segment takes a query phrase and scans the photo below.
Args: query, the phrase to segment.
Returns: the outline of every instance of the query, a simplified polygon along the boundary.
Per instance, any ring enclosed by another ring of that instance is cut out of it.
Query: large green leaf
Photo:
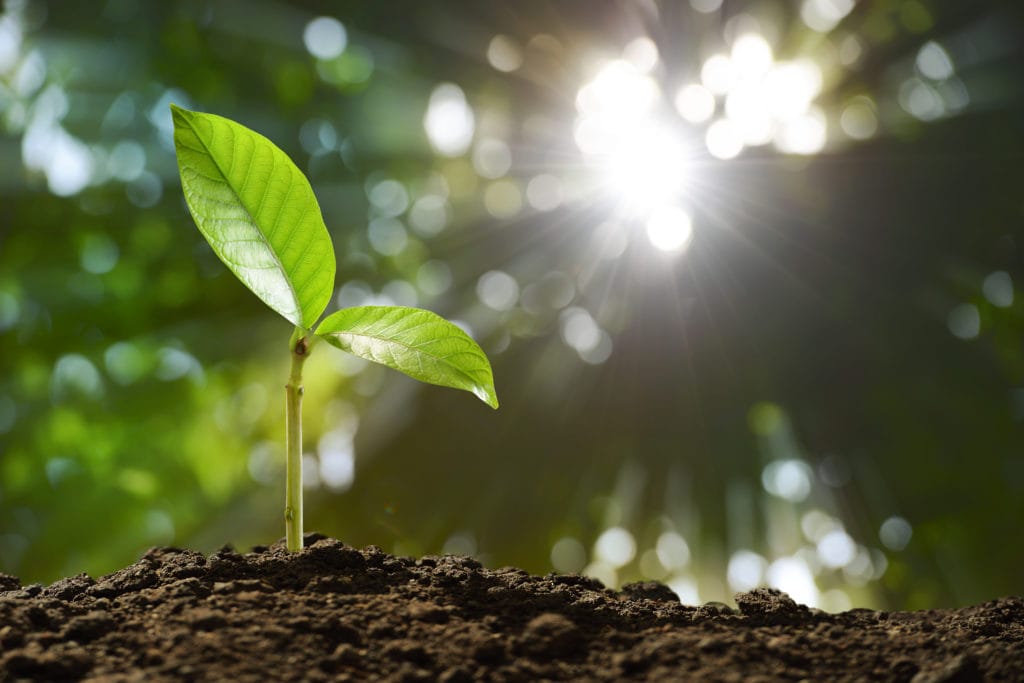
[[[196,225],[222,261],[261,300],[292,323],[309,329],[320,317],[332,295],[335,273],[334,250],[310,184],[288,156],[265,137],[239,124],[219,116],[188,111],[172,104],[175,146],[184,195]]]
[[[491,366],[482,349],[456,325],[429,311],[414,308],[394,306],[366,306],[343,309],[326,317],[315,333],[338,348],[368,360],[388,366],[423,382],[470,391],[493,408],[498,407]]]

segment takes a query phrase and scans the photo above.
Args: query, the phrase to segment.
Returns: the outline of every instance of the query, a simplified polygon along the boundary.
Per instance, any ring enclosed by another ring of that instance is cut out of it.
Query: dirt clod
[[[555,613],[545,613],[534,618],[525,627],[519,641],[519,648],[530,658],[538,660],[549,660],[559,658],[569,658],[582,651],[583,639],[579,628],[563,615]]]
[[[808,608],[797,603],[788,595],[776,589],[760,588],[736,595],[735,599],[741,613],[750,618],[781,623],[804,615],[808,612]]]
[[[935,669],[921,672],[914,676],[910,683],[982,683],[985,679],[978,667],[974,658],[969,655],[958,655],[945,662],[939,667]]]
[[[486,570],[474,559],[452,557],[396,558],[373,547],[360,550],[312,533],[303,552],[289,554],[281,543],[242,554],[227,546],[210,556],[174,549],[153,549],[132,566],[96,580],[82,574],[46,586],[22,587],[15,578],[0,574],[0,680],[57,680],[410,681],[667,681],[900,681],[904,683],[973,683],[991,680],[1021,680],[1024,669],[1024,599],[1008,597],[965,609],[890,613],[859,609],[835,615],[809,609],[776,590],[759,589],[735,596],[739,611],[722,604],[683,606],[662,584],[632,584],[614,593],[592,579],[576,576],[531,576],[518,569]]]
[[[83,615],[72,617],[67,623],[61,634],[64,639],[81,643],[86,643],[94,640],[117,627],[116,619],[105,611],[92,611]]]

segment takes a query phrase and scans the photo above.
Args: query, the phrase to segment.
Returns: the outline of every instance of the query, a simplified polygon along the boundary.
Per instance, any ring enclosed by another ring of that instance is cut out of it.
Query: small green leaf
[[[414,308],[394,306],[365,306],[344,309],[328,316],[316,330],[316,334],[334,346],[360,357],[393,368],[423,382],[470,391],[494,409],[498,404],[490,363],[479,345],[457,326],[432,312]]]
[[[239,124],[219,116],[188,111],[172,104],[175,146],[184,194],[195,223],[222,262],[261,300],[296,326],[311,328],[323,312],[332,295],[335,275],[334,249],[309,182],[288,156],[265,137]]]

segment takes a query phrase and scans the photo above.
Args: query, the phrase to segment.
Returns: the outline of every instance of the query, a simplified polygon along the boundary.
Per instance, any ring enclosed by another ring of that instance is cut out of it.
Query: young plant
[[[171,104],[175,146],[185,200],[196,225],[219,258],[257,297],[295,326],[290,341],[291,369],[286,388],[286,495],[284,515],[288,550],[295,551],[302,548],[302,367],[311,352],[321,340],[344,351],[397,370],[423,382],[470,391],[494,409],[498,406],[490,363],[481,348],[456,325],[427,310],[396,306],[364,306],[341,309],[318,322],[334,292],[335,258],[332,242],[309,182],[291,159],[268,139],[235,122],[219,116],[189,111]]]

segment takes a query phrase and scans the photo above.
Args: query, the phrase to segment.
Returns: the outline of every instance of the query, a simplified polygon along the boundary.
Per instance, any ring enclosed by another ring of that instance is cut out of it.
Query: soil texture
[[[163,680],[472,682],[477,681],[903,681],[917,683],[966,683],[980,681],[1024,681],[1024,599],[1004,598],[966,609],[898,612],[859,610],[832,615],[800,605],[779,591],[760,589],[737,595],[738,611],[718,603],[683,606],[670,590],[657,583],[632,584],[615,593],[592,579],[571,575],[532,576],[515,568],[488,570],[472,559],[460,557],[398,558],[373,547],[357,549],[312,533],[303,552],[291,554],[280,543],[241,555],[228,547],[208,556],[186,550],[154,548],[131,566],[96,580],[84,574],[44,585],[21,586],[16,578],[0,574],[0,680],[159,681]]]

